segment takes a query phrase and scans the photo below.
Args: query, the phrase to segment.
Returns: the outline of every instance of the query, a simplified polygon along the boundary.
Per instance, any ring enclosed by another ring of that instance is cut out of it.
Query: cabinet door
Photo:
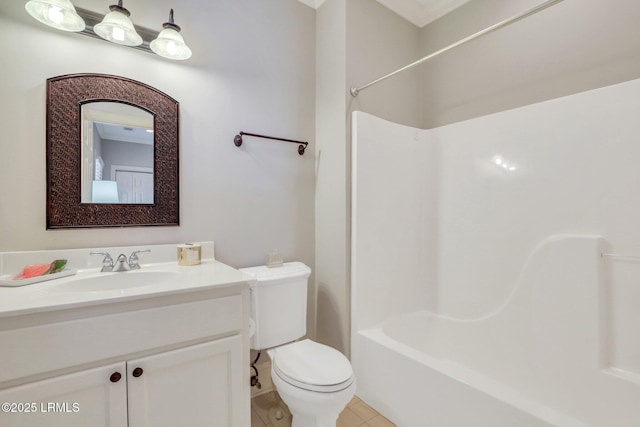
[[[126,366],[124,362],[70,374],[1,390],[0,391],[0,401],[3,405],[0,415],[0,427],[59,427],[80,426],[103,427],[127,427],[126,374]]]
[[[248,413],[243,402],[242,383],[246,379],[242,377],[242,341],[240,336],[231,337],[155,355],[127,362],[128,381],[129,427],[174,427],[178,426],[201,427],[236,427],[248,425]]]

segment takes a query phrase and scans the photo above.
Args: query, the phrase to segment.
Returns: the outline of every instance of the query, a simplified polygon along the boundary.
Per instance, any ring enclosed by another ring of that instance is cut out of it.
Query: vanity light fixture
[[[31,0],[26,3],[25,8],[28,13],[34,18],[44,24],[63,31],[78,32],[85,29],[85,22],[78,14],[74,6],[70,0]]]
[[[137,33],[131,20],[129,19],[130,13],[127,9],[123,7],[123,1],[119,0],[117,5],[113,5],[109,6],[110,11],[99,24],[95,25],[93,29],[96,34],[108,41],[128,46],[137,46],[143,43],[142,37]]]
[[[151,50],[160,56],[170,59],[177,60],[184,60],[190,58],[192,54],[191,50],[185,43],[183,38],[180,34],[181,28],[174,23],[173,9],[170,9],[169,21],[163,24],[163,29],[159,34],[157,38],[150,43]]]
[[[108,41],[158,55],[171,60],[184,60],[191,57],[192,53],[180,33],[181,28],[173,22],[173,9],[171,9],[168,22],[163,24],[163,30],[159,31],[135,25],[130,19],[130,12],[123,5],[123,0],[118,0],[118,4],[111,5],[109,14],[105,15],[78,7],[74,7],[71,0],[29,0],[25,6],[26,11],[40,22],[57,29],[76,32],[80,34]]]

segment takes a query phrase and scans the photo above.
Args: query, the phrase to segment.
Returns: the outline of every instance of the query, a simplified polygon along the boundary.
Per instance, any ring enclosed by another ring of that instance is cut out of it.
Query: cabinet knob
[[[140,377],[143,373],[143,369],[139,367],[136,367],[132,372],[133,377]]]
[[[121,374],[117,371],[110,375],[110,381],[114,383],[118,382],[121,378]]]

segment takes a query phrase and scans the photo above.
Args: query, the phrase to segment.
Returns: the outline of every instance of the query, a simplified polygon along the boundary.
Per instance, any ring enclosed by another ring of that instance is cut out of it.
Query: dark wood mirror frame
[[[151,225],[174,226],[179,225],[179,188],[178,159],[179,137],[179,103],[169,96],[146,84],[122,77],[102,74],[70,74],[47,79],[46,148],[47,164],[47,229],[105,227],[145,226]],[[103,204],[81,203],[81,105],[92,101],[113,101],[127,104],[147,110],[154,116],[154,204]]]

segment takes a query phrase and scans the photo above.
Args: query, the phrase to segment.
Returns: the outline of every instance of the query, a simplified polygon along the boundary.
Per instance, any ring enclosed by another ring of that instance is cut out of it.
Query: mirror
[[[81,138],[81,203],[124,203],[153,204],[153,159],[154,149],[153,126],[153,115],[145,110],[130,105],[114,102],[89,102],[81,106],[82,133]]]
[[[47,79],[47,229],[68,228],[161,225],[179,225],[178,168],[179,104],[174,99],[152,87],[127,78],[100,74],[73,74]]]

